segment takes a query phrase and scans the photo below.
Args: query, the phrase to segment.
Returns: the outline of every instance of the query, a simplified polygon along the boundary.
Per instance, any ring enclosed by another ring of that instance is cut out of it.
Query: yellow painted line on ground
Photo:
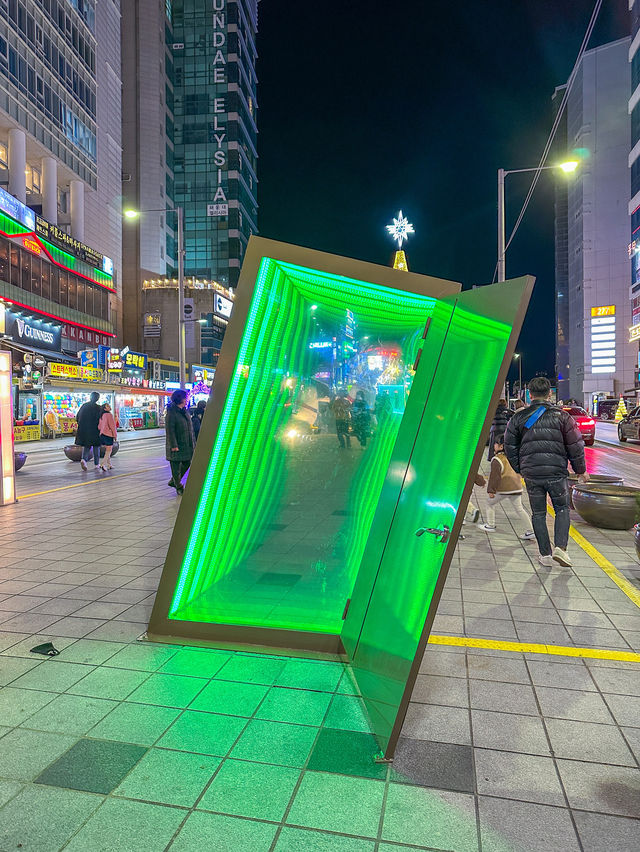
[[[570,536],[582,549],[604,572],[621,590],[634,604],[640,608],[640,591],[592,544],[572,525],[570,527]],[[555,513],[552,507],[548,506],[548,511],[551,516],[555,518]]]
[[[609,660],[640,663],[640,653],[613,650],[541,644],[512,642],[478,638],[437,635],[431,635],[428,640],[429,644],[507,651],[521,653],[526,653]]]
[[[52,493],[64,490],[92,485],[103,482],[112,481],[116,479],[145,473],[151,470],[157,470],[166,466],[160,465],[138,471],[134,471],[125,473],[106,476],[101,476],[97,478],[83,482],[59,487],[29,494],[18,496],[18,503],[22,500]]]

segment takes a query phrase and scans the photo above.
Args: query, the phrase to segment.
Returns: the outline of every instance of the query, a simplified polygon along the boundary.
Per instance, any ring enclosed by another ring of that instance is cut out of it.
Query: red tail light
[[[590,419],[586,420],[582,420],[579,425],[582,427],[590,427],[595,425],[595,421],[593,419]]]

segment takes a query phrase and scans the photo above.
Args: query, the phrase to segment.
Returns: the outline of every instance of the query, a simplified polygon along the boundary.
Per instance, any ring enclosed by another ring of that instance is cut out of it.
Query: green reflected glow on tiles
[[[309,421],[308,392],[314,382],[319,400],[318,356],[310,345],[313,341],[349,347],[347,328],[351,314],[360,339],[371,340],[376,352],[389,350],[400,363],[411,366],[422,342],[421,332],[435,302],[431,298],[263,258],[225,404],[169,613],[171,619],[339,633],[344,604],[351,592],[402,415],[391,414],[356,461],[328,458],[337,448],[336,433],[316,435]],[[295,515],[295,493],[305,469],[314,469],[308,453],[326,451],[328,460],[308,486],[317,490],[319,504],[329,496],[345,518],[329,518],[333,530],[313,530],[314,511],[306,509],[297,523],[309,525],[309,538],[269,529],[286,511]],[[291,588],[266,590],[259,582],[263,573],[280,570],[293,576]],[[292,441],[289,436],[309,426],[309,443]],[[359,356],[364,371],[368,356],[354,353],[353,364]]]

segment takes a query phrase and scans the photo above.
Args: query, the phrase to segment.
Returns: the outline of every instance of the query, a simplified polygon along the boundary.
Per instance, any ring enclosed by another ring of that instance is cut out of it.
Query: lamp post
[[[535,172],[541,170],[549,170],[558,168],[566,174],[571,173],[578,167],[579,163],[576,161],[568,161],[557,165],[544,166],[537,168],[511,169],[513,170],[498,169],[497,175],[498,185],[498,229],[497,276],[497,281],[502,282],[506,280],[506,263],[505,259],[506,249],[505,226],[505,179],[507,175],[517,173]]]
[[[520,353],[514,353],[514,359],[517,359],[518,363],[518,373],[519,371],[518,388],[519,398],[522,398],[521,393],[522,395],[522,358]]]
[[[180,387],[184,390],[186,383],[186,346],[184,304],[184,214],[182,206],[167,208],[140,211],[131,209],[124,210],[125,217],[129,219],[137,219],[142,213],[155,212],[168,213],[172,212],[176,214],[177,222],[178,282],[178,345],[179,379]]]

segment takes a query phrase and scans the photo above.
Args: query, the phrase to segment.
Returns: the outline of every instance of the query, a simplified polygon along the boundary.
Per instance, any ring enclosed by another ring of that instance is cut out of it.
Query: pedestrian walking
[[[583,440],[573,417],[566,411],[550,403],[551,387],[549,380],[543,377],[535,377],[528,385],[532,404],[513,415],[509,422],[504,437],[504,448],[507,459],[517,474],[521,473],[525,481],[532,513],[533,528],[539,549],[539,563],[546,567],[553,567],[554,561],[568,568],[572,564],[567,551],[570,525],[567,465],[568,461],[582,483],[588,481]],[[554,535],[554,546],[552,550],[546,523],[547,494],[550,498],[555,512]]]
[[[206,407],[206,403],[205,400],[200,400],[197,405],[191,416],[195,441],[197,441]]]
[[[489,533],[496,531],[496,520],[495,509],[498,504],[503,503],[510,507],[521,523],[522,531],[519,537],[524,540],[533,540],[535,536],[531,526],[531,521],[522,504],[522,497],[523,489],[521,476],[514,471],[504,452],[504,434],[495,435],[494,450],[487,487],[487,521],[478,527]]]
[[[487,457],[490,462],[493,457],[494,453],[495,436],[498,434],[504,434],[506,429],[507,424],[513,413],[507,404],[506,399],[501,398],[496,409],[490,430],[488,455]]]
[[[102,407],[102,413],[98,425],[101,445],[104,446],[104,457],[100,466],[103,472],[113,469],[110,460],[114,444],[117,438],[117,431],[115,419],[112,413],[110,404],[107,402]]]
[[[332,410],[335,418],[336,430],[340,448],[351,448],[349,429],[349,424],[351,403],[349,398],[342,389],[330,404]]]
[[[87,463],[93,452],[95,472],[99,471],[100,459],[100,437],[98,425],[102,412],[102,407],[98,405],[99,393],[94,391],[90,395],[90,400],[81,406],[76,415],[76,419],[78,426],[75,440],[75,444],[83,447],[81,462],[82,471],[88,471]]]
[[[526,403],[521,399],[517,399],[514,404],[513,409],[514,413],[526,407]]]
[[[363,390],[359,390],[356,394],[356,397],[351,409],[351,416],[353,427],[353,431],[360,443],[362,447],[366,447],[367,439],[371,433],[371,412],[365,398]]]
[[[192,421],[186,409],[187,392],[179,388],[172,393],[170,402],[167,407],[165,418],[166,442],[166,457],[170,464],[172,477],[168,484],[176,489],[177,494],[181,495],[184,491],[182,479],[189,468],[193,454],[195,443]]]

